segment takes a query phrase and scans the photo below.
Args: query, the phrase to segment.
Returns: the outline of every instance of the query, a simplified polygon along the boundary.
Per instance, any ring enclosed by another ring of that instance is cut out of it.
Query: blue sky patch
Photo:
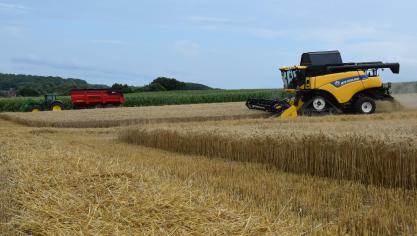
[[[298,65],[303,52],[340,49],[344,62],[380,61],[401,63],[401,75],[394,75],[388,70],[380,72],[384,82],[396,82],[414,80],[417,73],[417,29],[414,24],[417,19],[417,1],[411,0],[396,1],[382,0],[377,1],[289,0],[242,1],[236,0],[155,0],[149,1],[125,0],[121,1],[85,0],[58,1],[53,0],[0,0],[0,73],[47,75],[84,79],[91,83],[105,84],[122,83],[139,86],[147,84],[159,76],[173,77],[182,81],[202,83],[217,88],[229,89],[236,88],[278,88],[283,86],[278,67]],[[340,14],[342,8],[344,12],[357,12],[357,18],[348,14]],[[359,5],[371,14],[362,14],[357,10]],[[388,17],[375,17],[374,12]]]

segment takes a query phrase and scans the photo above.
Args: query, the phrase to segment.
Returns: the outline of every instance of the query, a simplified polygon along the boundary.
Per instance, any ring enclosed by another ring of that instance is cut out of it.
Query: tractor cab
[[[48,95],[44,95],[44,99],[46,100],[44,100],[46,104],[50,104],[57,100],[57,96],[53,94],[46,94]]]

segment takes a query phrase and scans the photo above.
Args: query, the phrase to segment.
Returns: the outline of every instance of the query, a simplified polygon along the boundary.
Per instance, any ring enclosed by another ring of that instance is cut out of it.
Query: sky
[[[410,0],[397,1],[385,0],[351,0],[347,1],[329,0],[263,0],[253,1],[231,0],[78,0],[0,0],[0,73],[44,75],[83,79],[95,84],[125,83],[130,85],[141,86],[160,76],[172,77],[182,81],[201,83],[217,88],[231,89],[248,88],[282,88],[279,67],[299,64],[302,52],[329,50],[340,50],[345,62],[373,61],[396,62],[401,63],[401,72],[398,76],[384,70],[383,75],[385,82],[415,81],[417,70],[417,12],[417,2]]]

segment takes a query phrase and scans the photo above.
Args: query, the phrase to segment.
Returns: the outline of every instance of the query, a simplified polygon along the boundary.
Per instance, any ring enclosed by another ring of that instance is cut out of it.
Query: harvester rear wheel
[[[376,104],[374,100],[372,98],[368,97],[361,97],[355,102],[354,107],[356,112],[360,114],[370,114],[374,113],[376,108]]]

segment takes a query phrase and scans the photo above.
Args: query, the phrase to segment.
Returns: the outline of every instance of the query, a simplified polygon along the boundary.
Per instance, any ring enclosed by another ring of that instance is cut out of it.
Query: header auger
[[[393,73],[398,74],[400,70],[399,63],[368,62],[352,63],[343,63],[341,56],[339,51],[325,51],[321,52],[310,52],[302,54],[300,66],[280,67],[285,91],[294,94],[291,98],[283,100],[248,99],[246,104],[249,109],[255,109],[262,110],[273,113],[283,118],[290,117],[294,117],[298,115],[313,115],[332,114],[349,113],[370,114],[374,112],[376,108],[375,100],[384,100],[393,101],[390,91],[390,84],[387,86],[383,85],[381,79],[378,74],[379,69],[389,68]]]

